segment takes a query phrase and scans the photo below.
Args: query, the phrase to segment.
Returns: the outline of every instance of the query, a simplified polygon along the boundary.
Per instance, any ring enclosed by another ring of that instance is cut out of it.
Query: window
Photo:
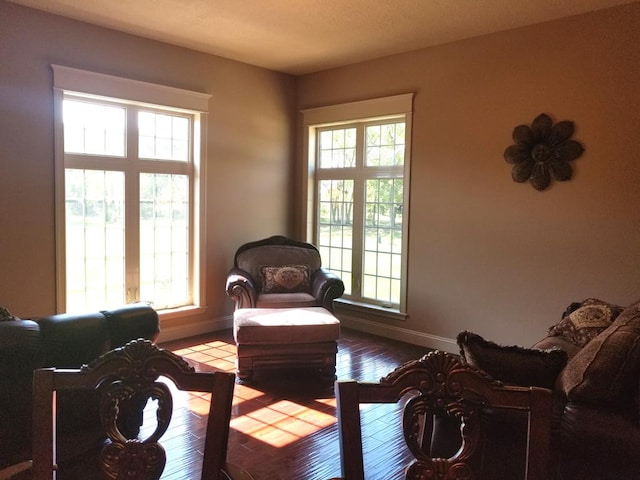
[[[309,227],[308,235],[320,250],[324,266],[338,274],[345,284],[345,299],[356,304],[388,309],[401,313],[405,311],[407,230],[406,213],[408,209],[410,117],[412,95],[401,96],[304,111],[309,155],[308,170],[309,179],[307,221]]]
[[[56,174],[59,310],[70,312],[106,308],[141,300],[152,302],[157,309],[163,309],[198,305],[203,286],[200,217],[201,142],[208,96],[201,94],[54,66],[56,101]],[[192,107],[194,96],[200,96],[200,109],[176,107],[182,103]]]

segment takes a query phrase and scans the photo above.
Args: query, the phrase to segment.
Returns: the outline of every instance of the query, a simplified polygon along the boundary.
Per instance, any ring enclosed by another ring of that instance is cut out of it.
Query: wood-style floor
[[[257,372],[251,383],[236,383],[228,456],[228,461],[248,471],[255,480],[327,480],[341,475],[335,400],[332,383],[324,381],[312,371],[294,370]],[[418,358],[427,352],[425,348],[349,330],[343,329],[337,359],[337,376],[339,380],[350,379],[376,381],[407,360]],[[163,437],[168,459],[163,480],[199,480],[204,417],[207,407],[207,399],[196,395],[182,394],[181,400],[176,403],[171,428]],[[400,419],[396,413],[399,407],[387,405],[377,406],[365,406],[362,413],[366,472],[370,480],[399,480],[407,458],[396,446],[400,440]],[[160,345],[184,357],[199,370],[216,368],[232,372],[235,368],[235,346],[230,330]]]

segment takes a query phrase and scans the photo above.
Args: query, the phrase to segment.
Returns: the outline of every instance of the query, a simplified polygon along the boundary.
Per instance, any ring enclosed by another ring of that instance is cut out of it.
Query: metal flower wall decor
[[[574,132],[574,123],[570,121],[561,121],[554,124],[549,116],[543,113],[535,118],[530,127],[526,125],[520,125],[514,128],[512,136],[515,143],[506,148],[504,155],[505,160],[512,165],[512,177],[515,182],[521,183],[529,180],[532,186],[539,191],[545,190],[550,184],[552,178],[557,181],[565,181],[570,179],[572,175],[572,167],[570,162],[580,157],[584,150],[583,146],[579,142],[570,139]]]

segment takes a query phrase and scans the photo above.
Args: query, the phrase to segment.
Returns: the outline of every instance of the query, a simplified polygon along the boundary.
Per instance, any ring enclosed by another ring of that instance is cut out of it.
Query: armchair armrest
[[[256,306],[257,292],[255,284],[249,273],[239,268],[232,268],[229,272],[227,277],[226,288],[227,295],[236,303],[236,309],[243,308],[255,308]]]
[[[333,301],[343,295],[345,289],[343,281],[335,274],[323,268],[319,268],[313,275],[311,279],[311,293],[324,308],[333,313]]]

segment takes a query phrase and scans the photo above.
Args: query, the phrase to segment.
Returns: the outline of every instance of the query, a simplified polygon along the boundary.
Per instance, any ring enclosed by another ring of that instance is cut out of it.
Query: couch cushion
[[[625,309],[612,324],[584,347],[569,362],[559,378],[559,386],[569,400],[596,404],[606,404],[618,407],[627,408],[634,403],[638,391],[640,374],[640,300]]]
[[[239,309],[234,312],[234,336],[237,344],[296,344],[334,341],[339,338],[340,322],[328,311],[321,307],[310,307],[312,308],[252,309]]]
[[[308,292],[310,288],[310,274],[308,265],[285,265],[281,266],[262,266],[260,269],[262,284],[262,292],[267,294]]]
[[[581,347],[585,345],[608,327],[622,311],[623,307],[611,304],[595,298],[589,298],[582,302],[580,307],[565,316],[561,321],[549,328],[548,335],[562,338],[567,341]]]
[[[552,389],[558,375],[567,362],[567,353],[559,349],[541,350],[524,348],[519,346],[502,346],[487,340],[474,333],[463,331],[456,337],[462,358],[468,363],[486,372],[492,377],[505,383],[523,386],[536,386]]]

